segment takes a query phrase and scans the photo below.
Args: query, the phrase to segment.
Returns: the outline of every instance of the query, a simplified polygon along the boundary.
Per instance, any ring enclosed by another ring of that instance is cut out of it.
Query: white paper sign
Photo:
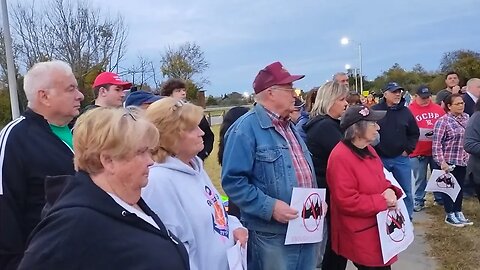
[[[240,243],[241,242],[237,241],[236,245],[235,245],[227,250],[227,255],[229,267],[230,270],[247,270],[247,246],[245,246],[245,248],[241,247]]]
[[[403,189],[398,182],[394,177],[392,173],[385,168],[383,168],[384,176],[385,174],[386,179],[390,181],[392,185],[396,186],[397,187],[402,191],[402,195],[400,199],[404,199],[406,196],[406,195]]]
[[[380,239],[381,248],[382,252],[383,262],[386,263],[392,258],[404,250],[413,242],[414,238],[413,224],[410,220],[404,201],[401,199],[397,201],[397,209],[393,210],[386,210],[377,214],[377,221]]]
[[[447,173],[442,170],[433,170],[433,171],[425,189],[425,191],[440,192],[444,193],[450,196],[453,201],[455,201],[458,195],[461,190],[461,188],[456,179],[451,173]]]
[[[292,197],[290,207],[297,210],[299,214],[298,218],[289,221],[286,234],[285,245],[295,244],[316,243],[321,242],[323,237],[323,228],[327,206],[325,200],[326,189],[310,188],[293,188]]]

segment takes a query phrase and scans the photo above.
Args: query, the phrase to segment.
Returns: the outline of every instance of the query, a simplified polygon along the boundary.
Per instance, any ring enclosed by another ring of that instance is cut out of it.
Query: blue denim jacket
[[[252,230],[282,234],[286,233],[287,225],[275,221],[272,217],[275,200],[278,199],[290,204],[293,187],[298,186],[296,176],[287,142],[275,129],[264,107],[258,104],[253,109],[241,117],[230,127],[225,136],[225,144],[222,173],[222,187],[232,202],[238,205],[241,211],[241,217],[244,224],[247,228]],[[311,156],[303,140],[291,124],[292,129],[304,153],[312,172],[313,180],[312,184],[315,188],[316,183]]]

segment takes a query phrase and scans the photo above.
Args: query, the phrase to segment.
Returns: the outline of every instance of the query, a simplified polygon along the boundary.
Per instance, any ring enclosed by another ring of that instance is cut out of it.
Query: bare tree
[[[133,84],[139,86],[140,89],[147,90],[152,88],[149,84],[153,79],[154,86],[156,89],[159,85],[156,76],[156,70],[153,61],[142,55],[138,55],[136,63],[127,68],[123,68],[123,71],[119,74],[123,75],[127,75],[131,76],[131,80]]]
[[[46,2],[42,2],[42,6],[38,7],[35,2],[27,3],[18,3],[13,9],[13,23],[14,33],[21,46],[21,59],[27,68],[39,61],[51,59],[59,59],[70,63],[77,77],[85,77],[92,69],[109,70],[118,69],[118,64],[125,55],[126,47],[127,29],[121,16],[112,17],[102,14],[100,10],[93,7],[87,2],[79,0],[74,1],[66,0],[50,0]]]
[[[180,78],[194,83],[197,87],[202,88],[210,82],[201,74],[209,67],[209,63],[205,60],[204,54],[199,45],[187,42],[177,48],[168,47],[162,56],[161,61],[161,71],[164,77],[173,78]]]

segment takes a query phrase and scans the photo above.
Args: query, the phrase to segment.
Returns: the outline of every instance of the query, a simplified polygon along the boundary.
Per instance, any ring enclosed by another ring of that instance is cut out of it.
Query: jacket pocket
[[[257,167],[258,169],[257,175],[259,175],[259,179],[265,186],[265,191],[268,195],[273,197],[278,198],[280,192],[278,182],[285,177],[284,172],[285,168],[283,163],[282,152],[280,149],[270,149],[266,150],[261,150],[257,151],[256,156]]]

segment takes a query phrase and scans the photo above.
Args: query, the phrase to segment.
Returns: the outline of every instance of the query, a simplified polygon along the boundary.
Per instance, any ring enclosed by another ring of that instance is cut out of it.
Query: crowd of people
[[[383,97],[378,101],[371,95],[366,97],[350,92],[346,73],[336,73],[334,79],[298,98],[292,84],[305,75],[293,75],[278,61],[258,71],[253,83],[256,103],[253,108],[237,107],[226,113],[220,131],[218,161],[221,166],[221,184],[229,199],[228,212],[202,163],[213,150],[214,135],[201,107],[187,102],[185,81],[171,78],[162,85],[161,97],[142,90],[124,94],[133,85],[111,72],[101,72],[93,82],[94,101],[82,110],[80,105],[84,97],[69,65],[59,60],[36,63],[25,75],[24,87],[29,106],[22,116],[5,126],[0,133],[0,269],[228,269],[227,250],[237,243],[247,248],[248,269],[343,269],[349,260],[359,269],[390,269],[397,257],[383,263],[376,219],[378,212],[396,208],[402,193],[411,220],[425,207],[425,192],[428,170],[439,169],[452,174],[465,191],[475,192],[480,201],[480,97],[480,79],[469,79],[464,90],[459,87],[458,75],[453,72],[446,75],[446,88],[437,95],[437,104],[431,100],[432,92],[426,85],[419,86],[410,105],[406,106],[405,88],[391,81],[382,89]],[[288,222],[299,217],[299,212],[289,205],[294,187],[326,189],[328,208],[322,242],[284,245]],[[444,206],[446,223],[458,228],[474,224],[462,212],[463,191],[454,201],[444,194],[434,194],[435,202]],[[384,168],[392,173],[402,188],[395,187],[384,175]]]

